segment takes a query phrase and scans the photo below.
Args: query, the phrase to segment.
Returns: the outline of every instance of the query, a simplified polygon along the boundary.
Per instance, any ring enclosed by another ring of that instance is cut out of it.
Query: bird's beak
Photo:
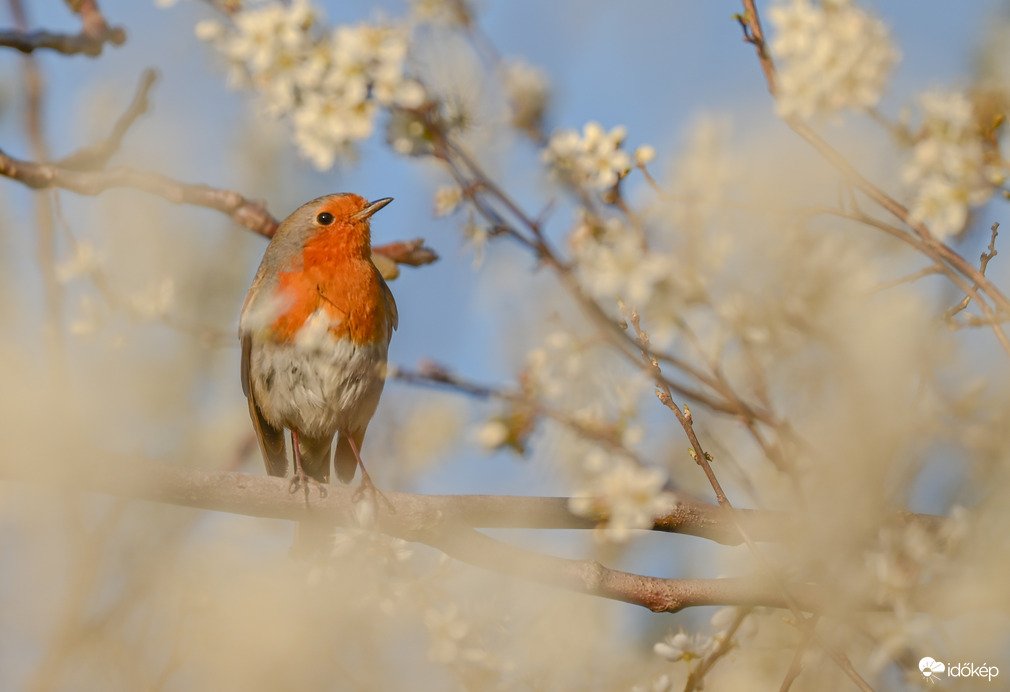
[[[364,209],[351,216],[351,220],[364,220],[370,218],[375,213],[393,201],[393,198],[383,198],[369,203]]]

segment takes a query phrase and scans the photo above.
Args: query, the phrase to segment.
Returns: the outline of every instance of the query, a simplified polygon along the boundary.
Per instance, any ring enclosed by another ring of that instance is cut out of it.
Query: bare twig
[[[891,288],[908,283],[913,283],[919,279],[924,277],[943,273],[943,266],[939,264],[935,264],[899,278],[881,283],[873,289],[874,293],[882,292]]]
[[[80,2],[68,3],[74,11],[80,14],[83,26],[80,34],[66,34],[43,31],[26,31],[24,26],[19,26],[18,31],[0,31],[0,47],[9,47],[28,55],[37,50],[51,50],[66,55],[84,54],[92,57],[100,55],[105,44],[122,45],[126,39],[126,33],[122,27],[109,27],[94,0],[81,0]]]
[[[34,194],[37,241],[36,257],[43,281],[45,306],[45,331],[51,366],[61,379],[65,376],[65,348],[63,326],[63,289],[56,277],[55,267],[56,257],[55,229],[53,220],[52,197],[50,193]],[[32,155],[41,162],[49,159],[49,152],[44,133],[44,115],[45,101],[44,76],[41,68],[32,55],[26,55],[22,58],[25,94],[24,124]],[[26,31],[28,20],[22,0],[9,0],[11,13],[19,30]]]
[[[149,109],[148,95],[157,78],[157,72],[152,69],[146,69],[142,75],[132,102],[116,122],[108,138],[98,143],[83,148],[55,162],[54,165],[60,168],[70,170],[104,169],[110,158],[120,149],[123,139],[136,120]]]
[[[526,412],[532,417],[541,417],[550,419],[584,438],[598,443],[611,451],[625,456],[642,466],[646,464],[637,455],[623,444],[618,428],[610,425],[596,424],[581,420],[563,411],[546,405],[534,397],[520,390],[512,390],[471,382],[451,372],[447,368],[425,360],[420,364],[418,370],[412,371],[398,367],[390,372],[390,376],[406,383],[424,385],[440,385],[458,392],[483,399],[494,399],[507,402]]]
[[[90,56],[99,56],[105,44],[122,45],[126,39],[125,31],[120,27],[108,28],[106,33],[99,36],[89,36],[85,34],[63,34],[44,31],[21,32],[15,31],[0,31],[0,47],[9,47],[26,54],[39,50],[51,50],[65,55],[84,54]]]
[[[788,692],[793,683],[803,670],[803,659],[810,642],[810,634],[804,633],[780,687],[780,692]],[[819,615],[813,615],[808,622],[811,629],[816,628],[820,617]]]
[[[716,663],[731,651],[734,645],[733,638],[746,618],[750,616],[752,609],[747,607],[738,609],[730,626],[714,651],[704,658],[690,673],[684,687],[684,692],[693,692],[704,688],[704,678]]]
[[[261,200],[251,200],[234,191],[215,188],[201,184],[183,183],[160,174],[122,166],[104,170],[82,171],[64,169],[55,165],[18,160],[0,151],[0,175],[16,180],[34,189],[61,188],[92,197],[113,188],[131,188],[153,194],[175,204],[185,204],[213,209],[224,213],[241,226],[266,237],[271,237],[279,225]],[[415,266],[431,263],[438,259],[437,254],[418,240],[373,247],[373,253],[387,256],[395,262]]]
[[[980,255],[980,260],[979,271],[984,276],[989,262],[999,253],[995,247],[995,243],[998,232],[999,225],[997,221],[991,227],[991,237],[987,250]],[[971,295],[965,295],[963,299],[945,313],[944,318],[949,320],[962,311],[967,308],[971,301]],[[976,291],[979,287],[977,283],[973,286]]]

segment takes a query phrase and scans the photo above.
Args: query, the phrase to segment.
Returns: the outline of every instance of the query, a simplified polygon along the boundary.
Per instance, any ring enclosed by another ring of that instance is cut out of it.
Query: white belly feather
[[[315,438],[331,436],[336,432],[353,433],[365,428],[376,410],[383,387],[388,345],[382,342],[360,346],[347,339],[315,338],[308,339],[298,338],[293,344],[268,341],[254,342],[250,356],[250,382],[257,403],[265,419],[275,426],[298,430],[303,435]]]

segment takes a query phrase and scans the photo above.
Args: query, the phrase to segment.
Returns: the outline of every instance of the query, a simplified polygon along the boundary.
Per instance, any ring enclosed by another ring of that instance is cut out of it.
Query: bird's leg
[[[308,478],[302,468],[300,448],[297,431],[292,429],[291,433],[294,463],[294,473],[289,488],[289,493],[296,493],[300,488],[304,488],[306,506],[308,506],[308,497],[309,493],[308,484]]]
[[[295,430],[291,430],[292,442],[294,461],[294,474],[289,486],[289,493],[296,493],[300,488],[304,488],[306,507],[309,503],[309,489],[310,485],[315,485],[319,491],[320,498],[325,498],[327,494],[326,486],[306,474],[303,469],[298,434]]]
[[[358,502],[363,494],[367,492],[372,495],[374,501],[375,496],[380,497],[390,513],[396,513],[394,506],[386,496],[376,488],[364,466],[357,443],[352,436],[348,435],[347,439],[354,454],[362,475],[362,479],[359,486],[352,495],[352,502]]]

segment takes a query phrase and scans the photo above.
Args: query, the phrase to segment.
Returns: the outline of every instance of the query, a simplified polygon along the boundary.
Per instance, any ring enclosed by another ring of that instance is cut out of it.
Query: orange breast
[[[308,318],[319,309],[324,309],[333,321],[330,331],[334,337],[346,338],[358,344],[369,343],[389,338],[389,311],[381,285],[381,279],[371,262],[367,244],[363,254],[354,238],[349,238],[348,229],[339,226],[318,234],[307,242],[302,257],[302,267],[291,271],[281,271],[277,289],[291,301],[288,310],[273,323],[273,332],[282,340],[291,342]]]

